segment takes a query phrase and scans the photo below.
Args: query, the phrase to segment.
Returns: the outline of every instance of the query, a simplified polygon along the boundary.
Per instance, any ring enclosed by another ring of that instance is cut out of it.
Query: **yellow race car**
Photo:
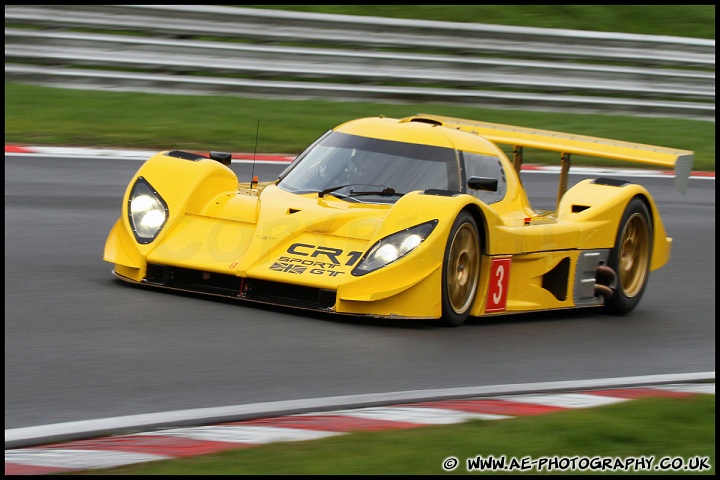
[[[570,156],[576,154],[675,168],[677,187],[684,193],[693,162],[693,152],[632,143],[432,115],[420,114],[402,119],[378,117],[352,120],[327,132],[308,147],[272,183],[241,183],[229,167],[232,154],[215,152],[205,155],[180,151],[159,152],[144,163],[126,188],[121,215],[108,235],[103,258],[114,265],[113,274],[132,283],[326,312],[387,318],[436,319],[456,327],[469,317],[597,306],[617,315],[633,311],[642,297],[650,272],[668,262],[671,244],[650,193],[643,186],[610,178],[586,179],[567,189]],[[561,163],[556,211],[536,211],[531,206],[520,177],[523,148],[556,151]],[[511,160],[499,145],[512,146]]]

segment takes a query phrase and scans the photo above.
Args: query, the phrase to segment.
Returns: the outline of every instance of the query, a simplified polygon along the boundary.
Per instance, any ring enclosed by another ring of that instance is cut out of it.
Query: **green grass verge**
[[[694,169],[715,171],[715,123],[695,120],[499,110],[437,104],[403,104],[264,99],[220,96],[198,96],[92,91],[35,86],[5,82],[5,144],[151,149],[152,150],[179,149],[206,151],[254,152],[257,140],[257,153],[276,153],[297,154],[326,130],[348,120],[368,116],[404,117],[422,112],[649,144],[696,151]],[[526,152],[525,162],[558,164],[558,159],[543,152]],[[574,165],[603,165],[596,158],[573,156]],[[614,163],[615,166],[638,166]]]
[[[79,91],[9,84],[5,83],[5,142],[30,145],[137,148],[156,150],[175,148],[195,150],[255,151],[258,120],[260,124],[257,146],[259,153],[297,153],[326,130],[352,118],[380,115],[402,117],[422,112],[560,131],[696,151],[695,169],[715,171],[715,122],[600,115],[509,111],[436,104],[410,104],[267,100],[217,96],[187,96]],[[404,5],[244,5],[248,7],[337,14],[584,30],[715,39],[715,5],[610,5],[413,5],[411,9]],[[526,162],[557,163],[557,158],[540,155],[533,157],[526,152]],[[574,157],[573,164],[597,164],[597,160]]]
[[[378,432],[359,432],[320,440],[271,444],[182,459],[153,462],[111,469],[83,472],[79,474],[156,475],[348,474],[443,474],[442,463],[448,457],[457,457],[460,465],[451,473],[468,474],[467,459],[492,456],[496,458],[539,460],[544,457],[596,459],[600,457],[626,460],[632,457],[654,457],[653,466],[659,466],[662,458],[681,459],[685,463],[702,456],[711,468],[703,471],[639,470],[631,468],[626,472],[615,470],[555,470],[548,473],[686,473],[715,474],[715,396],[701,394],[683,398],[646,398],[601,407],[495,421],[472,421],[460,424]],[[534,470],[519,470],[513,473],[538,473]]]

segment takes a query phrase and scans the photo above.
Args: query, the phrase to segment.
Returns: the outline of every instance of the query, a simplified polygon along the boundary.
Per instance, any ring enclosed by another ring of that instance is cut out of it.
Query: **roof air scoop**
[[[409,122],[424,123],[432,125],[439,126],[443,125],[443,124],[440,120],[419,116],[413,116],[415,117],[410,117],[406,119],[405,120]]]

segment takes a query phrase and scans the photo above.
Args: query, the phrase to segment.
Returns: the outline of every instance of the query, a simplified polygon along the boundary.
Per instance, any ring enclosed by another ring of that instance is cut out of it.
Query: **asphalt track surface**
[[[670,176],[637,177],[630,171],[618,175],[646,185],[655,198],[669,235],[674,238],[671,261],[652,275],[641,305],[628,317],[607,317],[591,309],[471,320],[459,328],[443,328],[421,322],[360,321],[133,288],[115,281],[102,257],[104,241],[119,212],[121,198],[128,181],[140,165],[137,159],[107,154],[95,157],[5,154],[5,428],[14,429],[144,414],[161,417],[168,412],[285,402],[286,410],[299,411],[321,398],[378,399],[400,392],[469,392],[500,385],[520,385],[654,375],[684,375],[715,371],[715,177],[692,177],[686,197],[674,190]],[[535,208],[551,208],[556,197],[557,177],[541,170],[522,174]],[[256,174],[261,181],[273,179],[286,164],[280,161],[232,164],[241,179]],[[570,184],[593,174],[571,175]]]

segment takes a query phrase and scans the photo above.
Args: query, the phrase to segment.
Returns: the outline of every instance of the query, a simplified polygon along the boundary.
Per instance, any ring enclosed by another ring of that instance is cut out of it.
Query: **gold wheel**
[[[634,297],[643,290],[648,272],[650,247],[648,219],[639,213],[635,213],[628,220],[624,226],[620,241],[620,255],[618,276],[621,288],[627,297]]]
[[[616,243],[609,256],[608,267],[617,273],[618,284],[612,296],[604,300],[604,308],[606,312],[616,315],[624,315],[633,310],[639,303],[644,292],[649,277],[653,240],[653,231],[652,222],[647,205],[640,197],[631,200],[625,210],[616,235]]]
[[[450,247],[446,268],[447,290],[449,305],[455,314],[465,314],[469,309],[474,299],[478,286],[480,258],[480,249],[477,229],[471,223],[463,223],[456,231]]]

